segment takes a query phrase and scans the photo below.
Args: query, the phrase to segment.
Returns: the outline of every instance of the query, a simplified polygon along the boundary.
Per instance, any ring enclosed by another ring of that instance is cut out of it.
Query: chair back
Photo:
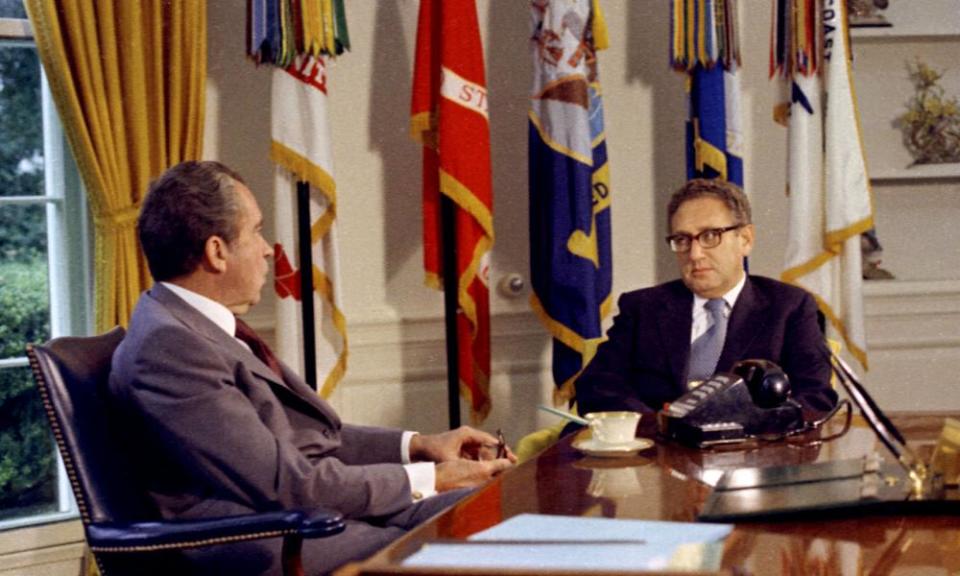
[[[155,518],[156,514],[128,472],[118,431],[111,429],[107,407],[108,383],[112,356],[125,334],[124,328],[117,327],[99,336],[56,338],[43,345],[29,345],[27,351],[34,377],[39,389],[46,415],[62,457],[84,523]]]

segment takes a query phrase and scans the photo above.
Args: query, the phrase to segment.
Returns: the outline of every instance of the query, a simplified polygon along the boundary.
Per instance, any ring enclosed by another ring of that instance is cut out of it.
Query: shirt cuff
[[[412,437],[419,433],[412,431],[403,431],[401,441],[401,462],[406,465],[411,463],[410,452],[410,445]]]
[[[404,465],[404,469],[408,476],[411,488],[411,495],[414,501],[418,501],[436,494],[436,479],[435,464],[430,462],[419,462]]]

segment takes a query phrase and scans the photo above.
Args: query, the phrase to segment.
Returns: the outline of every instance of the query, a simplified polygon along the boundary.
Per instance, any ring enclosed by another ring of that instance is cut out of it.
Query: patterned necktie
[[[282,379],[283,376],[279,361],[267,345],[255,332],[251,327],[237,317],[236,322],[236,337],[248,345],[253,353],[265,364]]]
[[[688,374],[688,380],[705,380],[713,375],[723,348],[727,327],[727,319],[724,313],[726,303],[722,298],[707,300],[705,307],[712,321],[710,328],[692,344]]]

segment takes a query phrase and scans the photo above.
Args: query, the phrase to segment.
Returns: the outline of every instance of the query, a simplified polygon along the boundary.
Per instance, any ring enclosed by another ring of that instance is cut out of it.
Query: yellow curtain
[[[135,223],[142,198],[150,181],[171,165],[201,156],[204,121],[206,62],[206,0],[25,0],[40,57],[60,116],[88,194],[95,225],[96,328],[99,333],[117,324],[126,325],[139,294],[150,285],[150,276],[136,238]]]

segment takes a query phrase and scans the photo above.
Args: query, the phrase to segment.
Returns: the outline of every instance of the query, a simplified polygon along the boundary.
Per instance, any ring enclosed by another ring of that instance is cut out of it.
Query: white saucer
[[[616,457],[631,456],[642,450],[648,449],[654,445],[653,440],[645,438],[638,438],[632,441],[621,444],[617,444],[613,445],[599,442],[591,438],[573,440],[572,446],[577,450],[589,456],[602,457]]]

